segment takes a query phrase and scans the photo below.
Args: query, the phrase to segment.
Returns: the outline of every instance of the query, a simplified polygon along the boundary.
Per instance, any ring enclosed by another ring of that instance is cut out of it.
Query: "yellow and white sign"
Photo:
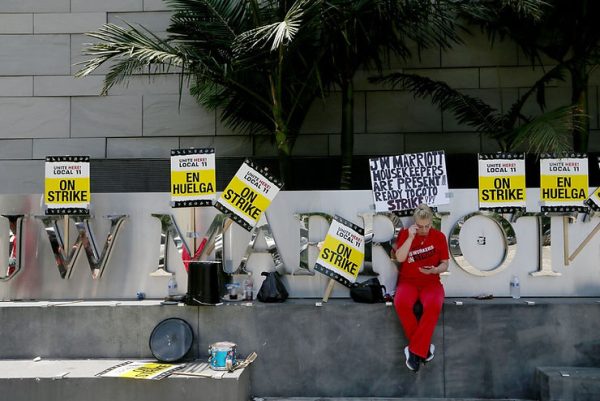
[[[215,205],[215,207],[224,213],[229,215],[233,220],[249,231],[257,224],[261,216],[269,206],[283,185],[265,169],[261,169],[250,161],[246,160],[229,183]]]
[[[568,157],[563,158],[547,157],[542,156],[540,163],[540,196],[542,203],[541,212],[583,211],[587,209],[583,202],[588,198],[588,164],[587,155],[583,154],[573,154]]]
[[[204,148],[200,149],[175,149],[171,151],[171,206],[176,208],[181,207],[211,206],[216,198],[215,150],[212,148]]]
[[[348,287],[355,282],[364,259],[364,233],[363,229],[344,219],[336,215],[333,219],[315,265],[314,270],[322,273]]]
[[[47,156],[45,164],[45,190],[44,199],[46,207],[46,214],[89,214],[90,200],[91,196],[90,191],[90,165],[88,156]]]
[[[161,363],[153,361],[125,361],[125,362],[107,369],[95,375],[97,376],[104,377],[114,377],[134,379],[155,380],[159,380],[170,375],[175,371],[180,369],[184,366],[181,364],[177,365],[171,364]]]
[[[479,161],[478,165],[479,173],[479,210],[491,210],[499,212],[513,212],[517,210],[525,210],[526,206],[526,184],[525,163],[524,154],[479,154]]]

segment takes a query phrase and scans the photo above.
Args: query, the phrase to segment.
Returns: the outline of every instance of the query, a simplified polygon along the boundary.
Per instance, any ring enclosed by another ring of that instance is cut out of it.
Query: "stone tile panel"
[[[70,56],[69,58],[70,41],[68,35],[2,35],[0,42],[0,76],[45,75],[66,75],[70,73]]]
[[[122,11],[143,11],[143,0],[105,0],[101,1],[93,0],[71,0],[71,12],[75,13],[86,12],[103,12],[107,11],[111,12]]]
[[[33,77],[29,76],[25,77],[0,77],[0,97],[28,96],[33,96]]]
[[[179,138],[173,137],[158,137],[154,138],[107,138],[107,158],[169,158],[171,149],[175,149],[179,148]]]
[[[341,129],[342,97],[340,92],[334,92],[323,100],[317,98],[312,105],[307,115],[301,130],[302,133],[340,133]],[[363,93],[359,92],[355,92],[354,103],[354,131],[357,133],[364,132],[365,128],[365,98]]]
[[[0,34],[33,34],[33,14],[0,14]]]
[[[181,99],[181,105],[179,107],[179,95],[148,95],[143,97],[143,112],[144,136],[160,136],[211,135],[215,135],[215,112],[206,110],[197,104],[197,102],[190,96],[183,96]]]
[[[69,98],[57,98],[7,97],[5,98],[0,98],[0,121],[2,121],[2,138],[56,138],[69,136]]]
[[[441,131],[441,112],[436,106],[431,104],[428,100],[416,99],[408,92],[368,92],[367,97],[367,131],[371,133],[423,132],[437,132]]]
[[[8,140],[2,139],[0,142],[0,159],[32,159],[32,139],[24,139]]]
[[[104,77],[100,76],[90,76],[81,78],[77,78],[72,76],[38,76],[34,78],[34,96],[96,96],[100,95]]]
[[[125,26],[124,21],[134,26],[136,25],[140,25],[154,33],[165,32],[170,24],[170,12],[160,11],[155,12],[144,12],[122,13],[108,13],[108,22],[121,26]]]
[[[71,137],[103,137],[142,136],[142,99],[138,96],[107,96],[105,97],[73,97],[71,100]]]
[[[211,147],[215,148],[217,157],[241,157],[252,156],[252,140],[250,136],[220,136],[212,137],[205,136],[201,137],[180,137],[180,144],[181,148],[188,148],[193,147],[198,148]]]
[[[36,0],[2,0],[0,3],[0,13],[30,13],[34,12],[39,13],[45,13],[70,12],[70,0],[42,0],[44,1]]]
[[[53,33],[82,33],[96,30],[106,23],[106,12],[98,12],[94,13],[60,13],[34,14],[34,33],[38,34]]]
[[[106,138],[70,138],[68,139],[37,139],[33,141],[33,159],[43,159],[47,156],[54,155],[76,155],[89,156],[92,158],[105,158],[106,152]]]

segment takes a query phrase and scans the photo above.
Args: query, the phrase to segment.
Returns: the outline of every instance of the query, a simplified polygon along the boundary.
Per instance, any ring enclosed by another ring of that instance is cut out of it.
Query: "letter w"
[[[77,260],[81,250],[83,248],[88,260],[92,274],[92,278],[97,279],[101,277],[110,259],[111,254],[115,244],[117,236],[127,216],[121,215],[107,216],[111,223],[111,226],[101,253],[99,253],[93,233],[89,225],[89,216],[68,216],[65,225],[66,236],[68,239],[68,225],[70,221],[73,221],[77,229],[77,237],[74,243],[70,245],[63,240],[63,235],[59,227],[59,222],[63,220],[66,216],[54,215],[49,216],[34,216],[43,224],[49,240],[61,278],[66,279],[70,278],[74,266]],[[68,252],[65,248],[69,248]]]

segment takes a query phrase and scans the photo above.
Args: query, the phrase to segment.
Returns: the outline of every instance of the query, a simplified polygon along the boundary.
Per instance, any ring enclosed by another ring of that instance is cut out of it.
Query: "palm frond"
[[[97,31],[86,35],[103,42],[91,44],[86,44],[82,54],[93,57],[77,64],[84,66],[74,75],[78,77],[82,77],[90,74],[102,65],[110,61],[115,62],[106,76],[102,92],[105,93],[114,85],[122,82],[129,76],[146,68],[158,68],[165,67],[159,71],[167,70],[171,67],[184,67],[185,61],[185,54],[177,48],[147,30],[138,29],[128,24],[128,29],[112,24],[106,24]]]
[[[452,112],[459,122],[473,127],[478,132],[498,132],[501,128],[502,119],[498,110],[490,106],[481,100],[477,98],[466,95],[450,87],[444,82],[436,81],[429,78],[413,74],[395,73],[384,77],[371,79],[371,82],[389,83],[394,87],[400,87],[409,91],[415,96],[421,98],[430,98],[433,103],[439,106],[441,110]]]
[[[299,31],[303,21],[304,15],[307,9],[317,4],[320,0],[297,0],[287,12],[282,20],[273,22],[247,31],[239,35],[236,41],[236,45],[237,49],[243,51],[249,48],[264,48],[269,47],[270,51],[274,51],[291,42]]]
[[[504,125],[510,127],[514,126],[518,118],[521,117],[521,110],[526,102],[533,93],[536,93],[536,100],[541,109],[544,110],[545,106],[545,86],[552,81],[563,81],[565,77],[565,72],[566,68],[563,64],[559,64],[546,73],[539,79],[535,82],[533,86],[520,96],[518,100],[514,103],[505,115],[505,119],[506,121]]]
[[[545,113],[535,118],[529,122],[515,129],[511,135],[513,138],[510,147],[515,148],[525,143],[528,143],[528,150],[537,154],[545,152],[562,152],[571,150],[570,138],[573,130],[582,128],[577,126],[579,119],[574,117],[582,117],[576,106],[564,106]]]

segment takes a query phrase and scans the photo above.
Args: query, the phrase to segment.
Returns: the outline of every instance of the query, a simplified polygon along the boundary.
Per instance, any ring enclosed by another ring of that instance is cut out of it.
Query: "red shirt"
[[[419,271],[419,267],[430,266],[435,267],[439,265],[442,260],[449,260],[449,255],[446,237],[443,233],[433,228],[431,228],[426,236],[422,236],[416,234],[411,244],[409,252],[405,261],[401,263],[399,276],[399,280],[406,280],[424,284],[434,281],[439,281],[439,274],[424,274]],[[399,234],[396,241],[395,249],[397,249],[408,239],[408,229],[403,229]]]

